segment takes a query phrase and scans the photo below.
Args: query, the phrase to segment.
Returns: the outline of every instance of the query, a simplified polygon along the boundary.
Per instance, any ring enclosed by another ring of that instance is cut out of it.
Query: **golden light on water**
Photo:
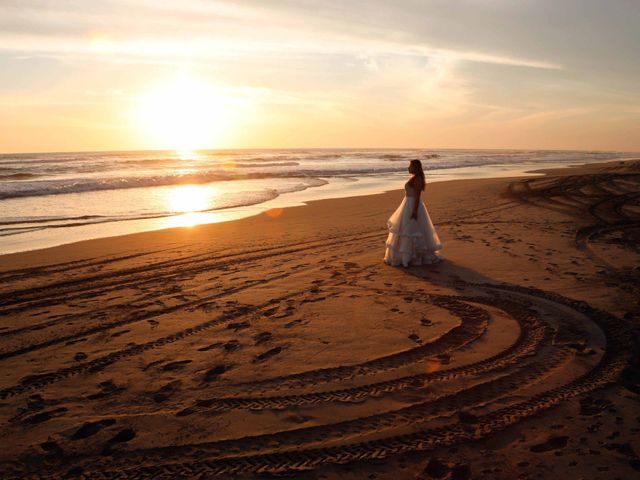
[[[196,151],[187,149],[183,149],[181,150],[177,150],[176,152],[176,156],[181,160],[189,161],[193,161],[197,160],[201,157],[200,156]]]
[[[213,187],[209,185],[205,186],[197,185],[184,185],[173,188],[170,192],[167,199],[169,211],[177,213],[189,213],[202,211],[210,208],[208,201],[212,194],[211,191]]]
[[[232,160],[230,160],[226,162],[221,166],[226,170],[235,170],[237,167],[236,162]]]
[[[180,215],[171,217],[170,226],[193,226],[210,221],[210,215],[202,211],[211,209],[211,198],[216,196],[215,188],[210,185],[182,185],[171,189],[167,197],[167,210]]]
[[[219,143],[230,124],[232,112],[229,106],[230,100],[216,86],[197,82],[187,75],[182,75],[174,80],[151,89],[139,97],[134,112],[134,121],[138,127],[158,148],[175,150],[182,156],[192,155],[195,149],[213,148]]]

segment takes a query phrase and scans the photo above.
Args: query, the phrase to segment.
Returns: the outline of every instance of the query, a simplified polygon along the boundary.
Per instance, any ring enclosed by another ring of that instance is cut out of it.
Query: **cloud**
[[[194,0],[175,2],[78,2],[67,0],[48,2],[30,0],[22,2],[9,1],[0,5],[0,49],[22,55],[39,55],[101,60],[177,61],[184,58],[203,61],[219,58],[239,57],[250,58],[260,55],[270,55],[274,58],[297,56],[330,55],[373,56],[382,55],[448,57],[458,60],[557,70],[561,66],[555,62],[474,49],[469,46],[462,48],[445,48],[430,41],[429,37],[420,38],[404,33],[398,26],[362,23],[354,19],[352,11],[346,20],[332,17],[316,20],[315,15],[273,5],[257,4],[242,6],[229,2],[205,2]]]

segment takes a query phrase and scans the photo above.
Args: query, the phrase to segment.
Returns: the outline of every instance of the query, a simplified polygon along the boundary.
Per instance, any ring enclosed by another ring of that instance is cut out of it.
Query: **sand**
[[[558,478],[629,479],[640,474],[640,378],[635,336],[640,318],[640,161],[557,170],[531,178],[454,181],[429,185],[426,194],[428,208],[445,247],[440,265],[399,269],[382,264],[386,220],[401,200],[403,192],[314,202],[237,221],[95,240],[40,251],[0,256],[0,442],[1,478],[263,478],[283,474],[295,479],[553,479]]]

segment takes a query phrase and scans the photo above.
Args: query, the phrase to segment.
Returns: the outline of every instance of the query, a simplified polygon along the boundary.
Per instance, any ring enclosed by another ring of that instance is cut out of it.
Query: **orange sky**
[[[640,36],[636,27],[640,19],[640,2],[583,0],[521,2],[462,0],[458,2],[423,1],[251,1],[240,2],[189,0],[158,2],[124,0],[86,1],[5,0],[0,5],[0,152],[16,152],[185,148],[402,147],[589,149],[640,151]]]

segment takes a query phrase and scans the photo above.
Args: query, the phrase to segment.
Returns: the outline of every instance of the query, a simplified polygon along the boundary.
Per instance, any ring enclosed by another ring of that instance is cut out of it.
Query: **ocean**
[[[552,151],[432,149],[285,149],[281,150],[217,150],[186,153],[160,151],[0,154],[0,254],[44,248],[78,241],[166,228],[224,221],[253,215],[270,209],[298,205],[311,200],[372,194],[401,188],[407,176],[408,161],[415,158],[422,160],[429,182],[455,179],[521,175],[533,169],[640,157],[640,153],[593,151]]]

